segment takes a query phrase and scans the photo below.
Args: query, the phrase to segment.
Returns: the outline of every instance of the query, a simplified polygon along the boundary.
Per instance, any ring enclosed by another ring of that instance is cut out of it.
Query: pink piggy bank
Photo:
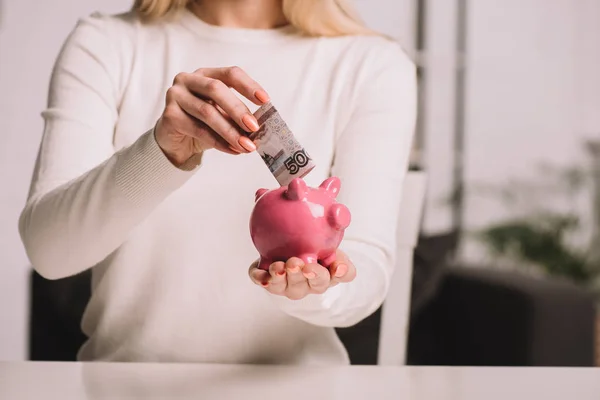
[[[260,189],[256,192],[254,208],[250,218],[250,233],[254,244],[260,255],[259,268],[267,271],[273,262],[286,260],[292,257],[298,257],[306,263],[319,263],[327,268],[335,261],[336,251],[344,236],[344,231],[350,224],[351,216],[347,207],[335,201],[341,184],[337,176],[326,179],[318,188],[309,188],[302,179],[296,178],[287,186],[272,190]]]

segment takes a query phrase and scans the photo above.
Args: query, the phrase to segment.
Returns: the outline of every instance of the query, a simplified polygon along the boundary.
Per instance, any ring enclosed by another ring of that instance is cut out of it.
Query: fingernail
[[[341,264],[337,266],[335,274],[336,277],[341,277],[347,273],[348,268],[345,264]]]
[[[310,279],[314,279],[316,276],[317,275],[313,272],[308,272],[304,273],[305,278]]]
[[[270,282],[261,282],[261,286],[266,287],[264,288],[268,287],[269,283]]]
[[[242,117],[242,121],[247,128],[254,132],[258,131],[260,127],[256,119],[253,115],[247,114]]]
[[[295,266],[294,267],[290,267],[289,270],[290,272],[295,273],[299,271],[299,267]]]
[[[282,276],[286,274],[285,270],[280,270],[282,271],[277,271],[277,273],[275,273],[279,276]]]
[[[267,93],[263,90],[260,89],[256,91],[254,95],[259,101],[263,103],[266,103],[271,100],[270,99]]]
[[[244,136],[242,136],[238,141],[239,144],[245,149],[249,152],[255,151],[256,149],[256,147],[254,143],[248,138]]]

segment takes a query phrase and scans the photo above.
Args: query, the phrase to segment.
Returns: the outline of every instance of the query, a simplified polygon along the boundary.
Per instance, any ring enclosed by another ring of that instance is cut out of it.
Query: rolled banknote
[[[295,138],[291,131],[274,106],[269,102],[260,107],[254,114],[258,122],[260,129],[248,136],[253,141],[257,147],[257,151],[273,175],[281,186],[286,186],[295,178],[301,178],[306,175],[314,168],[315,164],[306,151]]]

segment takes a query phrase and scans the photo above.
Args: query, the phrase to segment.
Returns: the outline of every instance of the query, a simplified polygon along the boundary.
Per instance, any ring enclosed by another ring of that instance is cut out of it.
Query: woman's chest
[[[200,43],[195,47],[195,42],[191,41],[184,46],[160,42],[134,59],[129,78],[122,92],[118,123],[115,133],[115,147],[118,149],[129,145],[155,124],[164,109],[166,92],[173,82],[174,77],[181,72],[193,72],[200,68],[224,68],[232,66],[239,66],[268,93],[272,101],[293,133],[316,161],[327,162],[331,159],[335,138],[343,122],[341,117],[345,106],[341,89],[344,85],[336,71],[335,62],[315,62],[321,51],[318,44],[304,46],[282,47],[280,51],[269,51],[264,48],[223,48],[213,43]],[[253,112],[259,107],[237,93],[239,98]]]
[[[249,50],[239,51],[212,51],[211,47],[200,47],[194,51],[193,46],[186,46],[192,50],[186,52],[169,50],[145,52],[142,59],[135,60],[130,77],[123,93],[114,140],[116,149],[128,146],[142,134],[153,127],[164,109],[166,92],[172,84],[174,76],[181,72],[192,72],[199,68],[213,68],[239,66],[267,91],[277,109],[294,135],[317,166],[306,178],[308,184],[317,185],[328,175],[334,154],[335,140],[340,122],[339,112],[343,104],[331,89],[335,84],[332,69],[328,64],[318,66],[310,61],[311,57],[318,55],[318,49],[308,48],[272,53],[266,52],[256,54]],[[253,193],[260,187],[274,188],[277,182],[259,155],[255,153],[235,156],[225,154],[212,150],[204,154],[201,170],[180,190],[182,198],[198,197],[201,202],[230,208],[245,203],[239,197],[242,192],[252,206]],[[259,107],[236,93],[252,112]],[[163,60],[159,65],[151,60]]]

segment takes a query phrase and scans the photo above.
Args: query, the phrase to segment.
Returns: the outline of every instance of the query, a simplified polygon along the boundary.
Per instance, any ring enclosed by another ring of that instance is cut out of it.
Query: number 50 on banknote
[[[274,106],[270,102],[261,106],[254,114],[259,123],[260,129],[249,136],[257,146],[257,151],[273,175],[281,186],[286,186],[295,178],[301,178],[308,174],[315,166],[313,161],[306,151],[295,138],[291,131]]]

